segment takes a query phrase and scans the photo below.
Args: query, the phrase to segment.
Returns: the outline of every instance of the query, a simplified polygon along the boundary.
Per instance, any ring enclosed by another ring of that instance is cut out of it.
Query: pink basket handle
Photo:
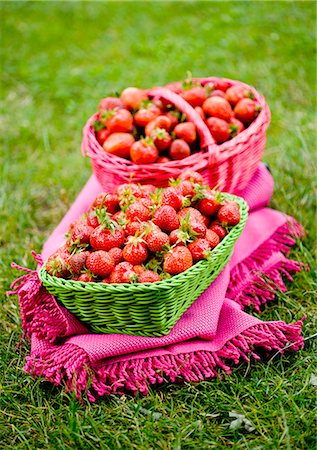
[[[183,113],[184,113],[189,120],[195,124],[197,131],[199,135],[202,148],[206,148],[209,155],[208,160],[208,165],[210,166],[215,165],[217,161],[219,156],[219,152],[218,147],[213,138],[207,126],[201,117],[194,108],[179,95],[166,88],[162,87],[157,87],[147,91],[148,95],[154,97],[160,97],[168,101],[176,107]]]

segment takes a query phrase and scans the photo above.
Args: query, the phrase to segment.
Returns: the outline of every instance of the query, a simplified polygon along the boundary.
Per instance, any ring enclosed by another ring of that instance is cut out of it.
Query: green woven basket
[[[219,274],[228,262],[233,251],[234,245],[245,225],[248,214],[248,206],[242,198],[226,194],[226,198],[234,200],[240,205],[241,222],[234,227],[211,253],[211,259],[200,261],[184,272],[166,280],[154,283],[126,284],[88,283],[58,278],[50,275],[46,272],[44,265],[39,272],[39,276],[44,286],[72,313],[95,332],[102,333],[119,333],[146,336],[161,336],[169,333],[172,328],[182,315]]]

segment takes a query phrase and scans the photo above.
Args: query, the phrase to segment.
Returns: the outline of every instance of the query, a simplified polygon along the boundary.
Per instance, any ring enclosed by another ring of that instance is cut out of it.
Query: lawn
[[[0,448],[31,449],[187,449],[315,449],[314,409],[316,405],[316,360],[314,347],[316,328],[316,284],[314,276],[316,237],[316,167],[314,153],[316,149],[316,103],[315,2],[44,2],[1,2],[1,92],[2,120],[0,220],[1,305],[0,318]],[[81,130],[86,120],[96,109],[99,99],[109,93],[130,86],[148,87],[183,78],[188,70],[195,76],[222,76],[241,80],[255,86],[266,98],[272,113],[264,161],[270,164],[275,181],[275,191],[271,206],[292,215],[305,226],[307,235],[291,253],[292,257],[309,265],[312,271],[297,274],[287,293],[277,293],[275,301],[266,306],[260,316],[265,320],[284,320],[289,323],[307,315],[303,328],[305,348],[297,353],[273,356],[269,361],[238,365],[230,376],[200,383],[168,384],[152,388],[148,396],[109,396],[93,404],[77,402],[73,395],[23,373],[22,368],[29,351],[29,344],[26,340],[16,349],[22,335],[17,297],[6,298],[5,293],[18,273],[10,267],[11,260],[34,269],[31,250],[40,252],[42,245],[63,216],[90,175],[91,167],[88,159],[83,159],[80,152]],[[254,426],[254,431],[230,427],[232,411],[243,415]]]

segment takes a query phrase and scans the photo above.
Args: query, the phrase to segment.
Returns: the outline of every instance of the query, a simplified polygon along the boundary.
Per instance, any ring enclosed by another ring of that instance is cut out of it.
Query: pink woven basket
[[[91,158],[93,172],[105,190],[110,190],[119,184],[131,181],[143,184],[153,184],[157,186],[166,186],[169,178],[176,178],[184,171],[189,169],[199,172],[210,186],[219,186],[219,190],[237,194],[244,188],[253,175],[263,154],[266,141],[266,130],[270,121],[270,112],[264,98],[252,87],[238,81],[226,79],[220,79],[227,82],[230,86],[237,85],[243,86],[252,92],[256,101],[262,108],[259,114],[249,127],[237,136],[221,145],[217,145],[211,135],[207,126],[198,113],[179,95],[164,87],[159,87],[148,90],[148,95],[152,97],[163,98],[172,104],[187,116],[188,120],[195,123],[200,140],[200,151],[195,153],[184,159],[160,164],[156,163],[143,165],[138,165],[126,159],[105,152],[96,139],[93,123],[98,117],[98,113],[89,118],[83,130],[82,152]],[[209,78],[193,79],[203,84],[220,81],[219,78],[211,77]]]

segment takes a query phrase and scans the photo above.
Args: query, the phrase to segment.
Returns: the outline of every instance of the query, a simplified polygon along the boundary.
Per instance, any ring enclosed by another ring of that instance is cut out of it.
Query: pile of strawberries
[[[98,117],[94,124],[96,139],[106,152],[128,159],[137,164],[165,163],[172,160],[181,160],[200,150],[199,137],[194,123],[187,120],[185,115],[163,99],[150,99],[144,90],[133,87],[129,87],[122,91],[119,97],[106,97],[100,100]],[[229,86],[228,82],[221,80],[203,86],[189,78],[183,82],[171,83],[166,87],[183,97],[199,114],[204,120],[217,144],[227,141],[240,133],[251,124],[258,114],[261,108],[254,100],[253,94],[245,88],[240,86]]]
[[[186,171],[176,180],[170,180],[169,187],[162,189],[156,188],[152,185],[138,185],[132,182],[118,186],[114,193],[102,193],[98,195],[86,213],[70,225],[66,238],[66,243],[50,256],[45,265],[48,274],[58,277],[87,282],[124,283],[148,283],[160,281],[185,271],[198,261],[209,258],[212,251],[233,227],[240,222],[240,213],[238,204],[234,201],[226,199],[225,195],[215,191],[204,185],[200,174],[192,171]]]

